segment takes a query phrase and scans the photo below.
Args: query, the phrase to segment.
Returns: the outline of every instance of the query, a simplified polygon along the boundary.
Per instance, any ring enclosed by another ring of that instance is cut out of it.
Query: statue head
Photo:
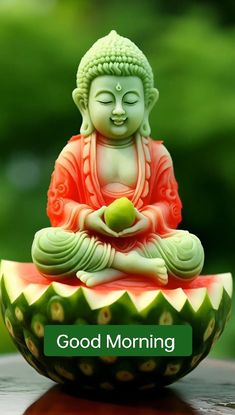
[[[77,87],[73,92],[73,98],[82,115],[83,119],[81,130],[82,135],[89,135],[96,129],[101,133],[105,134],[105,130],[114,139],[116,134],[121,137],[125,137],[124,128],[125,120],[128,119],[127,126],[127,132],[132,134],[138,130],[142,136],[148,136],[150,133],[149,116],[150,112],[158,98],[158,91],[154,87],[153,73],[150,65],[147,59],[140,49],[132,42],[128,39],[120,36],[113,30],[106,36],[96,41],[90,49],[86,52],[79,65],[77,75]],[[100,115],[102,111],[108,115],[108,106],[111,106],[111,100],[116,101],[116,107],[108,119],[114,122],[112,132],[108,125],[104,126],[104,132],[99,129],[99,120],[97,114]],[[97,112],[98,107],[94,103],[98,94],[97,102],[106,109]],[[105,84],[107,87],[108,91],[105,91]],[[139,97],[136,99],[135,92]]]

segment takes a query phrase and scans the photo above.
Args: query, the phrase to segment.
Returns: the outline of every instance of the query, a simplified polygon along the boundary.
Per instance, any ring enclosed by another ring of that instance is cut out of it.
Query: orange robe
[[[81,135],[73,136],[60,154],[55,164],[48,193],[47,213],[50,219],[52,226],[59,227],[76,232],[85,229],[85,220],[88,214],[111,202],[102,191],[98,179],[96,165],[96,132],[87,137]],[[138,176],[135,190],[128,197],[139,211],[149,218],[150,226],[147,234],[138,235],[138,241],[144,240],[151,232],[163,236],[175,229],[180,222],[182,205],[178,193],[178,186],[174,174],[171,157],[161,141],[157,141],[136,135],[136,147],[138,163]],[[101,236],[100,239],[110,243],[117,249],[121,251],[128,251],[136,246],[137,236],[121,238],[110,238]],[[124,196],[119,193],[117,197]]]

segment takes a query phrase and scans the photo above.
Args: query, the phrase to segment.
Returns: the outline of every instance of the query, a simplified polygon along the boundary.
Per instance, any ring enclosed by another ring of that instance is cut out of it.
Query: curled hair
[[[137,76],[142,80],[144,88],[145,98],[147,101],[154,84],[153,77],[153,73],[150,65],[146,57],[140,49],[130,40],[117,34],[113,29],[108,35],[96,41],[90,49],[86,53],[82,59],[78,68],[77,77],[77,91],[86,106],[87,106],[90,86],[92,80],[99,76],[105,75],[128,76]]]

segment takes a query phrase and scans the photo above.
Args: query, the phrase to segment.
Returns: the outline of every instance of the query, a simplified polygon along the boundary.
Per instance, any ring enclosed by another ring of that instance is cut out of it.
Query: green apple
[[[119,232],[127,228],[132,226],[135,221],[135,209],[133,204],[127,197],[123,197],[116,200],[107,207],[104,213],[104,217],[105,221],[109,228],[117,232]]]

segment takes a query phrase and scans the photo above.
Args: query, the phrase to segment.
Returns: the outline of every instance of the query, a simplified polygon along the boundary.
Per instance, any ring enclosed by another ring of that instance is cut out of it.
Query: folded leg
[[[177,277],[185,279],[190,279],[200,274],[204,261],[204,251],[200,241],[195,235],[191,234],[187,231],[183,231],[177,230],[163,237],[153,234],[149,235],[143,243],[138,243],[137,252],[142,255],[148,258],[162,258],[165,262],[168,274]]]
[[[122,253],[114,250],[110,244],[103,243],[96,237],[92,236],[85,232],[73,232],[67,231],[61,228],[52,227],[50,228],[45,228],[36,233],[32,247],[32,255],[33,261],[40,272],[48,277],[50,276],[58,278],[75,275],[90,286],[120,278],[123,274],[129,274],[144,275],[152,277],[162,284],[167,284],[167,273],[164,260],[160,258],[143,257],[137,252]]]
[[[78,270],[86,270],[90,272],[95,272],[111,266],[115,253],[115,251],[110,244],[102,243],[97,237],[88,235],[86,232],[71,232],[58,227],[49,227],[41,230],[36,233],[32,246],[32,258],[34,263],[40,272],[48,276],[61,277],[75,275]]]

